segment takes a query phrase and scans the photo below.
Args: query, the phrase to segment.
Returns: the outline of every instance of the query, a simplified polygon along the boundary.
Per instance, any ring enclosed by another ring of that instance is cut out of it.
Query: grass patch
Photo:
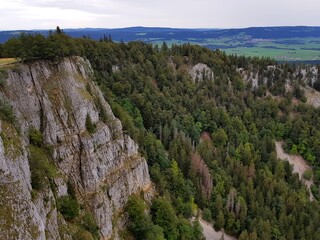
[[[16,62],[18,61],[14,58],[0,58],[0,67],[3,65],[8,65]]]
[[[31,129],[29,132],[30,145],[31,143],[34,146],[41,147],[43,144],[43,136],[41,132],[39,130],[35,129]]]
[[[14,198],[14,197],[11,186],[6,185],[1,183],[0,188],[0,195],[2,196],[0,200],[0,219],[2,220],[0,224],[1,231],[4,231],[9,232],[12,228],[15,222],[14,216],[14,212],[12,208],[12,202]],[[9,236],[12,237],[14,236]]]
[[[59,82],[59,78],[53,74],[53,76],[49,76],[51,77],[45,82],[44,89],[48,94],[48,96],[52,104],[55,106],[61,107],[61,100],[63,100],[63,96]]]
[[[87,212],[85,212],[81,218],[81,223],[82,227],[92,234],[92,235],[94,238],[95,239],[99,239],[99,227],[98,227],[93,215],[91,213]]]
[[[43,135],[39,130],[35,129],[30,129],[29,134],[30,143],[29,148],[29,160],[31,175],[31,184],[33,189],[39,191],[37,190],[42,190],[47,187],[49,182],[48,179],[58,176],[58,169],[54,164],[51,159],[51,150],[50,146],[46,146],[43,141]]]
[[[0,119],[1,119],[10,123],[14,124],[16,120],[13,110],[12,106],[7,102],[3,100],[0,100]]]
[[[78,74],[76,76],[75,74],[75,79],[82,83],[83,84],[87,84],[87,81],[86,80],[82,75]]]
[[[81,96],[85,99],[89,101],[93,101],[93,97],[92,96],[87,90],[82,88],[78,88],[78,91]]]
[[[68,222],[68,226],[69,230],[68,229],[68,234],[71,234],[72,238],[72,239],[81,240],[95,240],[100,238],[94,238],[94,237],[91,233],[86,230],[78,223],[74,223]]]
[[[6,155],[15,159],[22,154],[22,146],[19,134],[16,129],[13,125],[7,122],[3,122],[2,125],[2,131],[0,134],[1,137],[3,142],[5,153]]]

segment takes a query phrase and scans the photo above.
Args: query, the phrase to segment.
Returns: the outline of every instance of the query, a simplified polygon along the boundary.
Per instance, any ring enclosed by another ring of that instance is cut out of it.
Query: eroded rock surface
[[[0,192],[1,196],[0,205],[0,239],[71,239],[66,222],[57,210],[57,198],[67,194],[67,183],[71,182],[75,187],[77,197],[80,203],[89,207],[99,227],[102,238],[107,239],[118,234],[114,231],[117,227],[117,220],[130,194],[149,190],[150,180],[147,164],[138,152],[138,146],[130,137],[122,132],[122,126],[119,120],[115,118],[108,103],[104,100],[103,96],[90,77],[93,73],[89,62],[79,58],[68,58],[57,64],[44,61],[38,61],[18,66],[16,70],[9,70],[5,85],[0,92],[0,99],[12,106],[17,120],[14,124],[0,119]],[[59,174],[51,184],[49,188],[32,195],[30,167],[28,159],[29,153],[29,129],[35,129],[42,132],[45,146],[49,146],[52,153],[52,160],[59,170]],[[86,120],[88,116],[96,127],[95,131],[90,134],[86,128]]]
[[[214,74],[212,70],[205,64],[201,63],[199,63],[193,66],[189,69],[189,73],[191,77],[195,83],[200,82],[206,79],[209,80],[214,80]]]

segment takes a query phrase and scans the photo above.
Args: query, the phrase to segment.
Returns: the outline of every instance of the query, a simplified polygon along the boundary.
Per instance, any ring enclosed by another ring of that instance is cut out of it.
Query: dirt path
[[[199,222],[201,226],[203,229],[203,233],[206,239],[207,240],[218,240],[222,239],[227,240],[235,240],[237,239],[233,237],[228,235],[221,231],[217,231],[213,228],[212,224],[209,223],[200,218],[199,217]],[[223,235],[223,239],[222,237]]]
[[[314,200],[314,197],[310,189],[313,182],[312,180],[305,180],[303,177],[303,173],[307,170],[312,170],[311,168],[305,160],[299,155],[292,155],[285,153],[282,146],[282,142],[275,141],[277,156],[279,159],[288,161],[292,166],[293,164],[293,171],[294,173],[298,173],[299,177],[300,180],[304,182],[308,189],[310,194],[310,199],[311,201]]]

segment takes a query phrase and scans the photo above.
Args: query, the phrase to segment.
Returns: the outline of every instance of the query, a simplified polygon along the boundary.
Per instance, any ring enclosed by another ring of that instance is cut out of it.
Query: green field
[[[170,46],[173,44],[181,44],[185,43],[196,44],[213,49],[219,49],[226,52],[228,54],[249,56],[266,57],[274,58],[274,59],[282,61],[320,61],[320,38],[309,37],[303,38],[288,38],[266,39],[254,39],[247,35],[243,34],[238,34],[240,35],[229,37],[224,37],[203,39],[191,38],[186,39],[185,41],[172,38],[171,40],[166,39],[165,42]],[[162,44],[163,40],[150,38],[146,40],[155,44]]]
[[[300,48],[296,48],[294,51],[290,50],[278,49],[271,49],[260,47],[244,48],[246,47],[236,47],[238,48],[233,48],[225,49],[225,52],[229,54],[243,55],[248,56],[254,56],[263,57],[261,56],[269,57],[273,58],[277,60],[297,61],[306,60],[320,60],[320,52],[319,50],[313,51],[315,50],[305,50]]]
[[[320,60],[320,39],[316,38],[297,38],[293,39],[284,39],[272,41],[265,41],[261,40],[252,44],[254,45],[249,47],[245,47],[237,46],[233,47],[229,45],[229,48],[224,50],[229,54],[233,54],[249,56],[265,56],[273,58],[277,60],[297,61],[306,60]],[[290,44],[286,43],[290,41]],[[291,43],[295,41],[297,43]]]

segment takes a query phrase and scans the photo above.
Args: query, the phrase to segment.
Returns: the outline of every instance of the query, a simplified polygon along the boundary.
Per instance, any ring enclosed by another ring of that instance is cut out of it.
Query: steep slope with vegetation
[[[320,231],[318,224],[320,217],[319,192],[320,170],[320,110],[308,104],[304,92],[306,87],[312,88],[317,92],[319,83],[318,67],[287,65],[278,64],[272,60],[229,56],[219,51],[213,52],[207,49],[187,44],[179,46],[174,45],[170,48],[165,44],[154,46],[140,42],[122,43],[115,43],[107,39],[98,42],[86,38],[76,39],[67,38],[63,33],[54,33],[46,38],[38,36],[25,36],[10,40],[3,45],[2,57],[17,57],[26,61],[38,58],[50,59],[54,62],[65,56],[76,54],[88,58],[94,70],[94,79],[108,101],[115,115],[121,120],[125,132],[139,144],[140,151],[147,159],[152,180],[155,184],[158,196],[148,205],[137,195],[131,196],[125,210],[128,214],[128,230],[121,233],[124,239],[202,239],[198,222],[191,226],[188,220],[197,213],[197,205],[202,211],[203,217],[214,224],[216,230],[223,228],[228,233],[241,239],[320,239]],[[275,140],[285,142],[285,150],[294,154],[300,153],[313,168],[313,180],[315,184],[311,187],[315,200],[309,202],[309,192],[297,174],[293,174],[291,165],[287,162],[277,160],[275,148]],[[190,76],[190,70],[200,63],[204,70],[195,72],[197,76]],[[43,56],[37,52],[43,41],[48,53]],[[23,47],[29,42],[33,48]],[[58,52],[54,46],[59,46]],[[19,53],[15,47],[19,46]]]
[[[303,85],[309,84],[295,76],[285,76],[290,82],[282,81],[280,76],[297,70],[295,66],[277,65],[282,71],[270,74],[268,82],[258,82],[256,88],[239,73],[239,68],[250,69],[251,73],[262,71],[266,71],[276,63],[268,59],[254,59],[230,57],[218,51],[214,52],[195,46],[173,46],[170,50],[164,45],[159,48],[140,43],[118,44],[101,42],[96,44],[102,49],[87,56],[99,72],[95,77],[108,98],[114,99],[113,107],[116,113],[122,120],[126,129],[139,143],[147,157],[152,177],[157,184],[158,191],[169,198],[179,214],[187,214],[187,208],[183,207],[189,200],[188,196],[194,196],[196,202],[204,211],[208,219],[213,218],[215,229],[225,228],[227,232],[244,239],[316,239],[320,236],[317,224],[319,217],[319,205],[317,201],[309,202],[309,193],[287,162],[278,161],[276,157],[274,139],[285,140],[287,151],[296,151],[303,155],[314,168],[314,179],[316,185],[312,187],[315,196],[319,196],[318,188],[319,180],[319,110],[304,103]],[[201,81],[194,82],[189,76],[188,68],[199,63],[204,63],[214,71],[214,79],[205,76]],[[163,147],[168,153],[168,160],[176,161],[181,173],[181,177],[188,180],[191,191],[184,189],[184,185],[170,175],[171,169],[164,160]],[[110,54],[114,56],[108,64],[114,68],[107,67]],[[108,53],[102,48],[110,48]],[[156,138],[150,138],[151,132]]]

